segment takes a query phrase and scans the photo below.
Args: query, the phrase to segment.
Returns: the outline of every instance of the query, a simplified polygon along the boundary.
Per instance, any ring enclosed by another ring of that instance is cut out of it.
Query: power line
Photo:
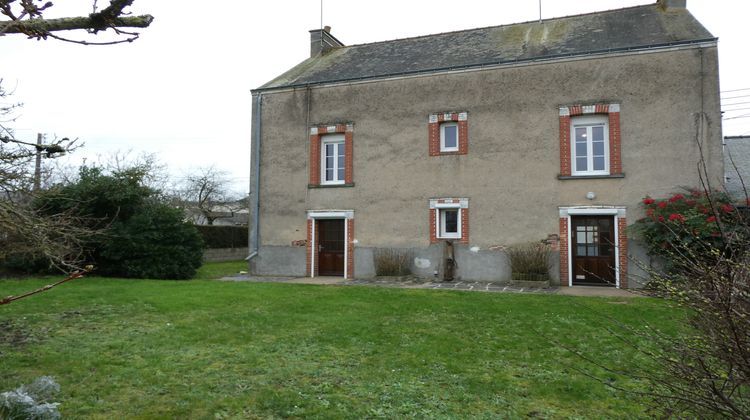
[[[732,106],[739,105],[750,104],[750,102],[740,102],[736,103],[728,104],[723,104],[723,106]]]
[[[738,96],[728,97],[721,98],[722,100],[739,99],[743,98],[750,97],[750,94],[746,95],[742,95]]]
[[[745,115],[736,116],[724,119],[725,121],[728,120],[739,119],[746,118],[750,118],[750,114],[743,114]]]
[[[737,89],[721,91],[720,93],[736,92],[739,91],[746,91],[750,90],[750,88],[740,88],[742,89]]]
[[[722,113],[729,112],[741,111],[750,109],[750,107],[746,107],[744,108],[739,108],[735,109],[723,110]]]

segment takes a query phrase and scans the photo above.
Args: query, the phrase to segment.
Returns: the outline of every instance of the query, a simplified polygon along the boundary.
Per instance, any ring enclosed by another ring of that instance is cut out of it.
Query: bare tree
[[[107,45],[125,42],[132,42],[140,36],[137,32],[126,31],[122,28],[147,28],[153,20],[152,15],[130,16],[123,10],[132,4],[134,0],[111,0],[109,5],[100,11],[97,7],[97,0],[92,1],[92,12],[86,16],[47,19],[43,16],[53,7],[52,1],[38,0],[0,0],[0,13],[9,19],[0,22],[0,35],[7,34],[22,34],[34,39],[45,39],[49,38],[86,45]],[[93,35],[112,29],[119,38],[112,41],[102,42],[90,41],[82,39],[73,39],[55,34],[61,31],[84,30]]]
[[[75,142],[65,138],[42,144],[27,143],[15,138],[11,125],[15,119],[14,112],[21,104],[9,102],[10,93],[2,88],[0,78],[0,194],[0,262],[14,256],[23,256],[31,258],[42,258],[63,271],[74,272],[64,281],[19,297],[3,299],[2,303],[7,303],[53,287],[91,270],[90,266],[82,271],[84,244],[92,236],[101,232],[85,227],[91,225],[70,212],[51,214],[33,206],[34,194],[30,187],[39,176],[30,170],[32,160],[36,161],[42,154],[50,158],[71,151]],[[153,20],[151,15],[131,16],[124,10],[135,0],[111,0],[108,6],[100,10],[97,6],[97,0],[92,0],[92,12],[85,16],[47,19],[45,15],[54,7],[52,1],[34,0],[0,0],[0,14],[8,20],[0,20],[0,37],[9,34],[23,34],[32,39],[40,40],[49,38],[86,45],[107,45],[133,41],[139,37],[139,33],[126,31],[122,28],[147,28]],[[86,39],[73,39],[57,34],[62,31],[83,30],[92,37],[111,29],[116,34],[116,39],[96,43]]]
[[[227,172],[218,169],[214,166],[200,168],[187,175],[182,185],[177,188],[176,194],[180,206],[189,211],[198,213],[206,224],[213,225],[216,220],[224,218],[232,218],[240,209],[244,209],[243,203],[229,191],[229,178]]]

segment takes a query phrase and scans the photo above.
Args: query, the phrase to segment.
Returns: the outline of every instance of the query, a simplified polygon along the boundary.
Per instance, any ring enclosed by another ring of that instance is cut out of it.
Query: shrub
[[[248,226],[228,226],[206,225],[195,225],[203,239],[206,248],[212,249],[221,248],[244,248],[248,247]]]
[[[732,203],[731,198],[725,193],[717,191],[709,192],[698,190],[687,190],[683,193],[675,193],[667,198],[657,199],[646,197],[642,202],[646,215],[635,224],[633,228],[635,234],[645,242],[650,255],[664,257],[670,269],[682,259],[674,255],[675,252],[688,253],[690,258],[715,259],[716,255],[708,250],[721,250],[734,245],[741,236],[746,235],[746,229],[741,222],[742,215]]]
[[[100,272],[104,275],[132,278],[181,279],[191,278],[202,263],[203,242],[198,232],[193,225],[183,222],[184,216],[183,211],[161,204],[152,204],[143,208],[129,219],[115,223],[110,230],[110,238],[103,246],[100,258]]]
[[[15,390],[2,393],[0,393],[0,418],[11,420],[31,419],[38,420],[52,420],[62,418],[57,408],[59,403],[52,402],[53,397],[60,391],[60,386],[50,377],[44,376],[37,378],[31,385],[23,385]]]
[[[551,250],[550,246],[544,243],[536,242],[532,242],[513,246],[508,248],[507,253],[510,260],[511,268],[514,277],[528,277],[523,280],[542,277],[546,279],[549,271],[551,262],[550,258]]]
[[[411,261],[413,257],[412,253],[406,250],[392,249],[377,249],[374,254],[375,270],[377,276],[405,276],[411,274]]]

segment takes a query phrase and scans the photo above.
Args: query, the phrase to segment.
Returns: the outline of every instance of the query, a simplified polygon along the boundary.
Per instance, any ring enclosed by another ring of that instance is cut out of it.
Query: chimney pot
[[[329,33],[330,35],[331,30],[331,26],[324,26],[323,30],[327,33]]]
[[[657,3],[661,8],[665,10],[672,9],[685,9],[686,7],[686,0],[658,0]]]

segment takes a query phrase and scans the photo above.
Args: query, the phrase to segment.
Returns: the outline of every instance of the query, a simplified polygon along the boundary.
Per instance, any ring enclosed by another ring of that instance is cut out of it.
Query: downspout
[[[258,255],[259,249],[259,219],[260,203],[259,199],[260,185],[260,169],[261,163],[260,159],[261,137],[261,123],[262,94],[258,93],[254,95],[252,123],[253,130],[251,136],[251,164],[252,168],[250,189],[250,206],[253,211],[253,219],[249,234],[249,238],[251,251],[246,260],[248,261]]]

